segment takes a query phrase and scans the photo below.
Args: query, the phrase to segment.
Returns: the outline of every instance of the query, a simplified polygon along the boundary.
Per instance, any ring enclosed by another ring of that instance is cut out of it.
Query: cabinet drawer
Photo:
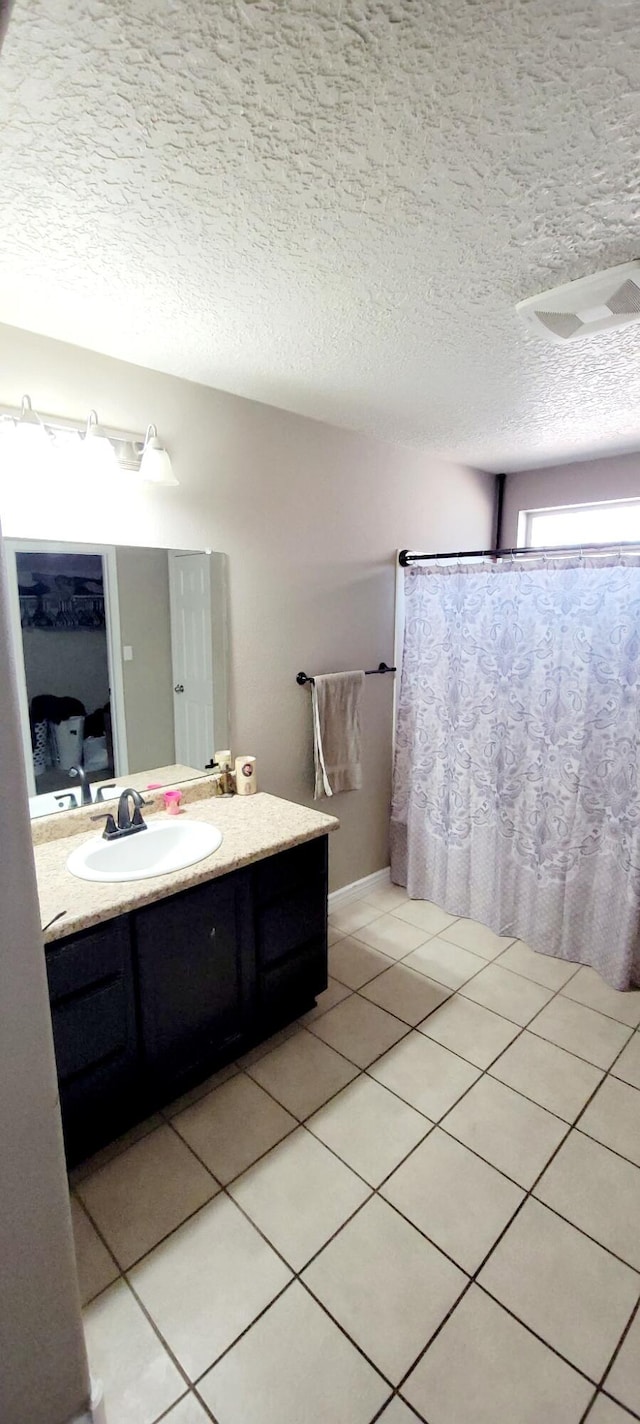
[[[61,1083],[81,1072],[91,1069],[106,1058],[124,1053],[128,1045],[130,1023],[125,982],[120,975],[87,992],[75,995],[53,1009],[52,1017],[57,1071]]]
[[[260,965],[272,964],[287,956],[295,949],[312,939],[322,940],[326,939],[326,898],[323,882],[301,888],[257,910],[257,933],[258,961]]]
[[[129,920],[116,919],[60,944],[54,944],[46,949],[46,964],[50,999],[52,1004],[69,994],[123,972],[129,961],[130,949]]]
[[[254,868],[254,887],[257,903],[262,904],[277,898],[317,877],[325,878],[327,868],[327,836],[317,839],[270,857],[256,864]]]

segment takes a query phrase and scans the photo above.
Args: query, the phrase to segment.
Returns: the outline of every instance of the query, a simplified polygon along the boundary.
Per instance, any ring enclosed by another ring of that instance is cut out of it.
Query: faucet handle
[[[112,812],[106,813],[103,813],[90,816],[91,821],[105,821],[105,826],[103,832],[103,838],[108,839],[118,835],[118,831]]]

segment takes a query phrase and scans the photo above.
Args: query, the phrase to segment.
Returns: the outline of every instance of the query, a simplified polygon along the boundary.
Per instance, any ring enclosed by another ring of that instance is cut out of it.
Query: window
[[[636,541],[640,543],[640,499],[529,511],[523,512],[519,520],[518,545],[530,547],[541,546],[547,547]]]

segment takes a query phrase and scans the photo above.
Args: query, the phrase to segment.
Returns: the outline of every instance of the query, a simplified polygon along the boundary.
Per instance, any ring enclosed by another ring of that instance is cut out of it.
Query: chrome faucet
[[[103,833],[103,838],[108,840],[125,837],[148,828],[142,816],[140,807],[153,804],[149,801],[145,801],[139,792],[133,788],[126,788],[120,796],[117,809],[117,824],[112,813],[104,813],[91,817],[92,821],[105,819],[106,823]],[[130,813],[129,802],[131,798],[134,806],[133,817]]]

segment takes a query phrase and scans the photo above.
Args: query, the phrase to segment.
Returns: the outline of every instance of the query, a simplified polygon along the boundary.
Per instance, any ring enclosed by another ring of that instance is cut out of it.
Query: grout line
[[[371,1184],[361,1177],[360,1173],[358,1172],[349,1163],[344,1163],[342,1158],[339,1155],[332,1148],[328,1146],[326,1143],[322,1143],[322,1139],[317,1139],[310,1128],[306,1127],[311,1117],[323,1107],[325,1106],[352,1084],[343,1085],[327,1100],[312,1111],[310,1114],[308,1114],[306,1118],[296,1118],[296,1123],[283,1138],[281,1138],[279,1142],[275,1143],[264,1153],[222,1188],[214,1197],[209,1199],[207,1203],[203,1203],[203,1205],[190,1214],[190,1217],[188,1217],[181,1221],[178,1226],[166,1235],[163,1239],[151,1248],[150,1251],[146,1253],[134,1264],[139,1265],[142,1260],[154,1250],[154,1249],[168,1239],[169,1236],[173,1235],[175,1231],[179,1230],[185,1221],[190,1219],[200,1211],[211,1204],[211,1201],[216,1200],[219,1195],[226,1195],[242,1213],[251,1225],[255,1229],[272,1251],[279,1256],[289,1271],[292,1271],[292,1276],[283,1288],[268,1304],[260,1314],[253,1319],[243,1332],[227,1348],[216,1361],[214,1361],[207,1368],[199,1378],[200,1381],[216,1365],[221,1358],[231,1349],[235,1346],[245,1333],[252,1328],[267,1310],[270,1309],[277,1299],[288,1289],[292,1282],[294,1280],[299,1280],[308,1293],[314,1300],[317,1300],[312,1290],[301,1279],[302,1272],[305,1272],[312,1263],[330,1245],[340,1233],[347,1226],[347,1224],[350,1223],[354,1218],[372,1199],[373,1196],[380,1194],[382,1188],[394,1173],[401,1167],[425,1141],[426,1139],[434,1129],[434,1126],[441,1126],[442,1130],[446,1132],[446,1127],[442,1127],[445,1118],[480,1080],[484,1076],[494,1077],[489,1073],[489,1069],[504,1053],[506,1053],[512,1045],[529,1028],[529,1026],[536,1019],[539,1013],[541,1013],[546,1008],[548,1003],[561,994],[561,988],[566,987],[564,985],[551,994],[551,996],[540,1008],[527,1025],[515,1025],[519,1029],[519,1031],[514,1038],[491,1062],[485,1069],[478,1068],[478,1065],[469,1063],[471,1062],[444,1045],[438,1045],[458,1058],[468,1066],[477,1069],[477,1077],[474,1079],[473,1083],[469,1085],[469,1088],[449,1107],[439,1120],[434,1124],[421,1110],[415,1108],[413,1104],[407,1104],[405,1099],[398,1094],[393,1093],[393,1090],[387,1088],[387,1091],[391,1092],[399,1101],[412,1108],[423,1116],[427,1127],[424,1137],[421,1138],[420,1141],[412,1147],[403,1159],[397,1163],[382,1181],[378,1187],[372,1188]],[[281,1254],[273,1244],[252,1219],[235,1200],[227,1189],[249,1170],[258,1162],[282,1142],[286,1141],[289,1136],[292,1136],[293,1134],[301,1126],[311,1133],[315,1140],[320,1141],[321,1143],[342,1165],[345,1165],[368,1189],[368,1195],[341,1225],[336,1230],[309,1259],[306,1261],[299,1271],[293,1271],[290,1263]],[[526,1202],[530,1199],[538,1183],[566,1141],[573,1130],[576,1130],[576,1124],[591,1101],[593,1097],[595,1097],[605,1079],[612,1072],[613,1067],[615,1066],[615,1063],[617,1062],[619,1057],[624,1051],[629,1041],[629,1039],[621,1047],[609,1070],[598,1069],[604,1075],[594,1089],[593,1092],[581,1110],[574,1123],[566,1123],[566,1120],[559,1118],[559,1116],[548,1109],[542,1108],[542,1105],[535,1103],[535,1100],[525,1099],[534,1103],[534,1105],[540,1107],[542,1111],[548,1112],[550,1116],[556,1117],[559,1121],[562,1121],[567,1130],[556,1149],[544,1165],[531,1187],[528,1190],[522,1187],[520,1183],[514,1183],[520,1190],[525,1192],[522,1202],[519,1205],[511,1217],[502,1231],[482,1260],[471,1277],[469,1277],[463,1289],[451,1309],[440,1323],[436,1330],[431,1336],[425,1347],[412,1363],[409,1369],[397,1386],[395,1386],[389,1382],[389,1386],[393,1392],[392,1399],[398,1396],[401,1386],[408,1377],[411,1374],[434,1340],[444,1326],[472,1284],[476,1283],[476,1278],[504,1236],[513,1223],[520,1210],[525,1206]],[[195,1382],[190,1381],[179,1362],[166,1342],[160,1330],[152,1319],[128,1279],[127,1272],[121,1272],[119,1279],[124,1279],[129,1289],[132,1293],[154,1329],[154,1331],[176,1365],[182,1376],[187,1379],[187,1383],[189,1385],[190,1391],[193,1389]],[[388,1207],[391,1207],[391,1209],[395,1210],[403,1220],[406,1220],[410,1224],[414,1230],[417,1230],[418,1232],[433,1248],[436,1249],[456,1266],[456,1268],[464,1274],[468,1276],[468,1273],[462,1268],[457,1261],[454,1261],[453,1258],[448,1256],[448,1253],[443,1251],[443,1248],[429,1238],[424,1232],[413,1222],[409,1218],[404,1217],[404,1214],[394,1207],[393,1204],[387,1201],[384,1197],[381,1198]],[[202,1161],[190,1144],[186,1142],[176,1128],[173,1127],[173,1119],[164,1118],[164,1114],[162,1114],[167,1126],[171,1127],[180,1140],[184,1145],[186,1145],[198,1162],[205,1168],[214,1182],[219,1185],[210,1167],[208,1167],[207,1163]],[[545,1346],[562,1359],[566,1358],[560,1354],[562,1354],[517,1317],[500,1301],[496,1303],[523,1327],[536,1337]],[[351,1343],[353,1346],[367,1361],[384,1380],[386,1378],[374,1361],[373,1362],[361,1347],[349,1335],[348,1332],[340,1325],[340,1322],[334,1321],[334,1323]],[[344,1054],[339,1055],[345,1058],[349,1064],[357,1069],[356,1076],[352,1079],[352,1083],[358,1082],[358,1077],[369,1076],[369,1069],[387,1053],[390,1052],[393,1047],[397,1046],[394,1044],[388,1049],[383,1050],[383,1052],[379,1056],[371,1061],[369,1065],[365,1069],[360,1068],[360,1066],[352,1063],[352,1060],[346,1059],[346,1055]],[[605,1371],[603,1379],[605,1379],[621,1346],[634,1318],[635,1310],[629,1320]],[[382,1011],[395,1018],[404,1025],[406,1032],[396,1043],[402,1043],[413,1032],[419,1031],[417,1026],[407,1025],[405,1020],[385,1009]],[[608,1251],[610,1249],[595,1241],[595,1239],[588,1236],[588,1233],[581,1231],[574,1223],[561,1216],[561,1213],[553,1212],[570,1226],[598,1245],[603,1249]],[[107,1247],[110,1256],[113,1255],[102,1235],[97,1227],[96,1228],[90,1213],[84,1206],[84,1203],[81,1202],[82,1209],[85,1211],[97,1232],[100,1238]],[[449,1002],[464,986],[459,986],[459,989],[451,989],[450,986],[437,986],[449,990],[448,998],[444,1002]],[[500,1172],[501,1175],[511,1182],[513,1179],[510,1178],[492,1163],[488,1163],[481,1157],[479,1153],[473,1153],[487,1165]],[[491,963],[496,962],[495,960],[492,961],[485,961],[484,959],[481,966],[471,978],[475,978],[476,974],[482,972],[482,968],[487,968]],[[322,1301],[316,1301],[326,1314],[328,1314],[332,1320],[335,1318],[331,1315],[331,1312],[327,1308]],[[430,1018],[433,1013],[437,1012],[442,1005],[436,1005],[433,1010],[422,1020],[421,1023],[427,1022],[428,1018]],[[285,1107],[273,1095],[259,1083],[258,1086],[262,1088],[281,1107]],[[497,1018],[505,1018],[502,1014],[497,1013],[495,1010],[486,1008],[486,1006],[479,1005],[482,1008],[491,1013],[494,1013]],[[197,1099],[196,1102],[200,1102],[211,1093],[217,1091],[217,1087],[212,1088],[205,1093],[202,1098]],[[567,1361],[567,1364],[581,1375],[584,1373],[570,1361]],[[611,1149],[605,1144],[597,1144],[612,1152],[613,1155],[622,1156]],[[306,1030],[308,1032],[313,1032],[310,1025],[300,1025],[303,1031]],[[394,960],[390,962],[389,968],[393,967],[394,964],[402,964],[403,960]],[[121,1149],[123,1153],[128,1147],[136,1143],[125,1143]],[[483,1289],[487,1295],[492,1294],[478,1283],[480,1289]],[[390,1401],[387,1400],[386,1403],[382,1407],[382,1412],[387,1408]],[[609,1251],[609,1254],[620,1261],[622,1258],[616,1257],[614,1252]],[[635,1268],[629,1266],[628,1262],[623,1262],[629,1269],[635,1270]],[[257,1081],[251,1077],[251,1074],[247,1072],[247,1075],[254,1083]],[[373,1001],[367,999],[365,995],[362,996],[366,1002],[370,1003]],[[110,1158],[109,1160],[113,1160],[120,1154],[120,1152],[114,1154],[114,1158]],[[474,1151],[466,1146],[463,1142],[461,1145],[466,1148],[466,1150]],[[589,1403],[588,1410],[592,1408],[593,1400]],[[117,1262],[115,1262],[116,1268],[120,1271],[120,1268]],[[359,990],[352,990],[351,993],[359,993]],[[365,984],[359,987],[362,989],[368,986]],[[133,1265],[127,1268],[128,1271],[133,1269]],[[579,1058],[579,1055],[569,1054],[574,1057]],[[597,1388],[596,1384],[596,1394],[594,1394],[594,1399],[597,1397]],[[380,973],[388,972],[386,969],[380,971]],[[522,975],[517,976],[524,979],[527,977]],[[521,1097],[526,1098],[525,1094],[519,1094]],[[568,1049],[562,1049],[564,1052],[570,1052]],[[511,1089],[511,1091],[518,1093],[516,1089]],[[218,1085],[218,1087],[223,1087],[224,1083]],[[429,938],[436,938],[437,936],[429,936]],[[511,946],[506,946],[504,952]],[[342,987],[350,988],[347,984]],[[407,952],[410,954],[414,952],[413,950]],[[373,976],[374,979],[379,977],[378,975]],[[535,984],[535,981],[526,981]],[[339,1052],[339,1050],[333,1049],[334,1052]],[[412,1409],[412,1406],[407,1405],[408,1408]],[[367,983],[373,982],[373,980],[367,981]],[[324,1017],[324,1014],[321,1014],[319,1017]],[[319,1035],[313,1035],[319,1039]],[[332,1049],[332,1045],[326,1045]],[[249,1069],[253,1065],[247,1065]],[[597,1068],[598,1065],[590,1065]],[[247,1071],[241,1068],[239,1071]],[[546,1207],[546,1203],[540,1203]],[[380,1413],[376,1416],[376,1418],[380,1417]],[[437,1042],[437,1040],[431,1040],[432,1042]],[[506,1019],[507,1022],[514,1022]],[[546,1208],[553,1211],[553,1208]],[[561,1047],[560,1045],[555,1045],[556,1047]],[[588,1135],[583,1132],[583,1136]],[[367,948],[371,948],[371,946],[366,946]],[[514,973],[517,971],[508,971]],[[380,1007],[379,1005],[375,1005],[375,1007]],[[325,1042],[325,1040],[322,1039],[320,1041]],[[267,1050],[267,1052],[276,1050]],[[511,1085],[502,1085],[508,1087]],[[450,1132],[447,1135],[452,1136]],[[589,1139],[595,1141],[598,1139]],[[588,1376],[582,1376],[588,1379]],[[498,959],[502,956],[495,957]],[[332,977],[335,978],[336,976],[334,974]],[[428,1038],[428,1034],[424,1036]],[[416,1418],[420,1417],[416,1414]],[[471,982],[468,980],[465,983]],[[589,1383],[594,1383],[590,1380]],[[545,986],[538,986],[538,987],[545,987]],[[629,1084],[627,1086],[633,1087]],[[621,1159],[627,1161],[628,1159]],[[425,943],[429,942],[425,940]],[[405,967],[411,967],[411,966],[405,966]],[[437,981],[431,981],[437,983]],[[589,1006],[583,1006],[583,1007],[589,1007]],[[330,1012],[330,1010],[324,1012]],[[596,1009],[594,1012],[598,1012]],[[386,1085],[380,1085],[386,1087]],[[407,1403],[403,1400],[403,1403]],[[110,1289],[107,1287],[105,1289]],[[206,1409],[206,1406],[203,1406]]]

